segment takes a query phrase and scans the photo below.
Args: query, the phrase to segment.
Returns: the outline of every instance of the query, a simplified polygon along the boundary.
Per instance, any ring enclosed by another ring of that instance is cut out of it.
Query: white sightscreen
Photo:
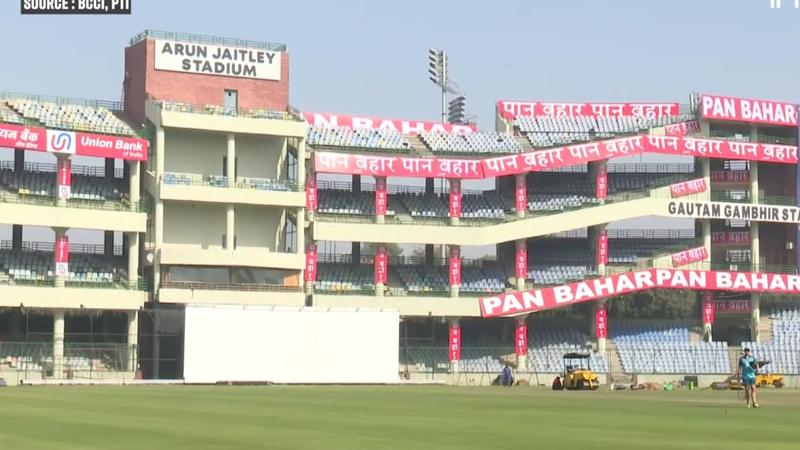
[[[389,383],[398,381],[399,331],[399,317],[398,312],[334,310],[308,308],[298,309],[232,305],[186,305],[184,355],[184,378],[186,382],[209,383],[220,381],[269,381],[279,383]]]

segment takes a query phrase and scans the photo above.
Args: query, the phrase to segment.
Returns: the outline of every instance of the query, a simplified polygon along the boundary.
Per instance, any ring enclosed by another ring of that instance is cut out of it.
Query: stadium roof
[[[148,38],[170,39],[179,41],[203,44],[232,46],[282,52],[287,50],[286,44],[257,41],[217,36],[155,30],[148,29],[143,31],[130,39],[129,44],[132,46]]]

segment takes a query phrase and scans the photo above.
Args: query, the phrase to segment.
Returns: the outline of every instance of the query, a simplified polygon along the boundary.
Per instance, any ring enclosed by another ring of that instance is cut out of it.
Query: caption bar
[[[21,0],[21,9],[20,11],[22,15],[131,15],[131,4],[132,0]]]

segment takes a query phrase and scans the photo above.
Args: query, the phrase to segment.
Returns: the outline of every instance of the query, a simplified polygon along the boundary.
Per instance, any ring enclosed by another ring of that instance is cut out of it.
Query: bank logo
[[[74,132],[57,130],[47,130],[47,151],[52,152],[59,153],[76,154],[76,137]]]

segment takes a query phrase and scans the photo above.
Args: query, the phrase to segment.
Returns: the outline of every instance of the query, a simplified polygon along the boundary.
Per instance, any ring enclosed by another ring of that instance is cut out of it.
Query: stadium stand
[[[800,309],[782,309],[772,313],[773,340],[769,342],[756,342],[746,341],[741,344],[743,348],[750,348],[756,358],[760,361],[766,360],[771,362],[762,368],[763,373],[792,374],[800,374]]]
[[[54,257],[52,251],[29,251],[15,252],[10,250],[9,245],[4,245],[0,253],[0,272],[12,282],[42,282],[54,280]],[[121,280],[125,272],[123,259],[119,257],[106,257],[102,255],[70,252],[69,274],[65,281],[70,282],[92,284],[110,284]]]
[[[542,148],[608,138],[623,135],[638,133],[654,127],[690,120],[691,116],[681,116],[650,118],[626,117],[588,117],[584,116],[572,117],[517,117],[514,121],[515,127],[525,134],[533,147]]]
[[[641,325],[612,322],[610,331],[617,348],[624,370],[628,373],[684,373],[707,374],[726,374],[731,371],[727,342],[704,342],[694,343],[690,342],[690,332],[688,327],[673,325]]]
[[[404,265],[398,265],[394,267],[390,266],[390,270],[395,270],[410,295],[439,292],[445,291],[449,288],[448,269],[446,266]]]
[[[393,199],[399,200],[409,212],[410,216],[416,218],[445,218],[449,217],[449,211],[446,194],[436,194],[428,195],[418,192],[407,192],[391,195],[389,202],[391,205]]]
[[[55,174],[51,172],[35,172],[29,171],[17,172],[7,169],[0,169],[0,189],[21,195],[49,197],[57,196],[57,190]],[[106,178],[74,174],[72,178],[72,189],[71,198],[75,199],[95,201],[120,201],[124,197],[125,183],[119,179],[110,180]]]
[[[497,263],[489,264],[483,267],[470,266],[466,265],[462,267],[462,277],[461,281],[460,292],[467,293],[491,293],[502,292],[505,288],[505,279],[504,272]]]
[[[354,147],[366,149],[383,150],[407,150],[411,149],[411,145],[407,138],[400,133],[393,130],[355,129],[340,127],[328,127],[310,126],[307,135],[309,145],[315,146],[346,147]]]
[[[82,131],[90,131],[131,136],[135,135],[133,128],[114,114],[111,110],[103,106],[90,106],[82,104],[58,103],[47,101],[40,101],[29,98],[12,98],[5,101],[6,105],[25,119],[32,120],[48,128],[63,129]],[[4,120],[8,116],[5,112],[3,116]]]
[[[421,133],[419,138],[435,153],[483,154],[490,153],[521,153],[524,149],[512,136],[495,132],[483,131],[485,132],[465,133]]]
[[[587,344],[590,340],[589,336],[577,327],[566,323],[552,323],[540,321],[535,321],[529,326],[527,362],[529,371],[540,373],[560,373],[564,371],[563,360],[563,355],[572,352],[587,352]],[[601,353],[591,352],[590,363],[592,370],[599,373],[606,373],[608,369],[608,364],[605,356]]]
[[[360,264],[356,265],[340,263],[320,263],[318,267],[317,280],[314,288],[321,291],[340,292],[351,292],[374,291],[375,287],[374,282],[374,268],[372,265]]]

